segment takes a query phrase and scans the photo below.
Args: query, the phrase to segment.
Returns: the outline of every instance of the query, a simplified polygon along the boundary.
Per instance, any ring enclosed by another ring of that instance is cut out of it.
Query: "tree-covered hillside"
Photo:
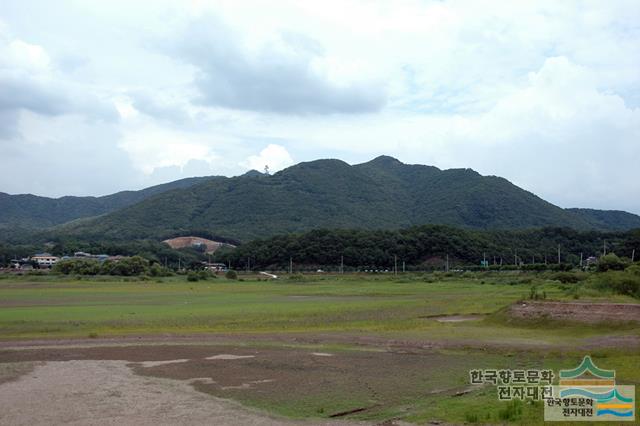
[[[322,228],[396,229],[423,224],[441,224],[476,229],[518,229],[553,226],[570,227],[576,229],[620,229],[614,217],[611,221],[587,219],[583,214],[557,207],[499,177],[481,175],[470,169],[440,170],[434,167],[404,164],[390,157],[379,157],[369,162],[352,166],[340,160],[321,160],[298,164],[271,176],[255,174],[236,177],[211,179],[179,190],[167,191],[105,216],[59,227],[54,235],[68,235],[91,239],[125,240],[149,238],[159,239],[177,235],[197,235],[202,232],[239,239],[243,241],[280,234]],[[637,218],[640,227],[640,217],[629,215],[632,219],[625,218],[625,225],[633,225],[633,218]]]
[[[637,228],[640,228],[640,217],[636,215],[623,211],[609,210],[583,209],[573,208],[567,210],[581,217],[589,223],[593,228],[598,229],[625,230]]]
[[[0,228],[13,227],[36,228],[44,228],[68,222],[76,219],[100,215],[117,210],[141,201],[151,196],[170,190],[184,188],[214,178],[212,177],[194,177],[154,186],[137,191],[124,191],[101,197],[83,197],[67,196],[59,198],[50,198],[26,194],[12,195],[0,192]]]
[[[288,269],[290,260],[297,265],[337,269],[342,262],[349,268],[391,269],[396,261],[399,269],[403,262],[408,269],[442,269],[448,257],[451,267],[458,265],[480,265],[481,260],[486,259],[490,266],[496,265],[558,265],[558,248],[560,248],[560,263],[579,265],[581,253],[584,261],[591,256],[601,256],[606,241],[607,253],[614,252],[620,256],[630,258],[634,249],[640,254],[640,231],[616,232],[578,231],[566,228],[547,228],[531,230],[491,231],[462,229],[439,225],[428,225],[393,231],[379,230],[316,230],[300,234],[281,235],[266,239],[255,240],[217,256],[239,269],[245,269],[248,264],[251,269]]]

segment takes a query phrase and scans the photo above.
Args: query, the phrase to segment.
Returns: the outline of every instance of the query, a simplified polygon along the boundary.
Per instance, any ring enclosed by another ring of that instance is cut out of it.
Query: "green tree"
[[[611,270],[616,270],[620,271],[625,269],[626,265],[615,253],[610,253],[604,256],[603,256],[598,260],[597,269],[600,272],[605,272]]]

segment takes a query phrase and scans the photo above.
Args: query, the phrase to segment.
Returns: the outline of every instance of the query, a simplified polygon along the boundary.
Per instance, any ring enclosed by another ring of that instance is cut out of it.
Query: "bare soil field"
[[[426,392],[454,394],[465,389],[467,384],[439,389],[439,384],[446,382],[452,371],[464,373],[475,364],[473,358],[462,354],[455,356],[434,351],[341,350],[319,352],[310,349],[204,345],[97,346],[68,346],[0,350],[0,366],[9,363],[39,363],[32,375],[25,369],[21,387],[35,387],[57,368],[65,369],[76,382],[68,385],[72,388],[84,387],[87,382],[80,377],[95,367],[98,376],[108,381],[109,374],[170,379],[203,393],[250,403],[254,400],[275,404],[287,405],[288,401],[297,406],[312,405],[319,416],[338,417],[356,411],[372,410],[399,403],[398,398],[418,398]],[[14,393],[17,381],[0,386],[0,397]],[[63,378],[59,375],[50,379],[65,387]],[[349,394],[351,399],[345,401],[340,395]],[[399,396],[398,389],[405,389]],[[331,391],[340,388],[338,393]]]
[[[308,425],[344,425],[358,423],[334,420],[297,421],[274,417],[261,411],[246,408],[235,402],[214,397],[198,391],[191,386],[189,381],[172,380],[134,374],[128,361],[104,360],[46,361],[24,371],[22,376],[0,386],[0,425],[45,425],[60,424],[83,425],[203,425],[207,424],[226,425],[284,426],[297,424]]]
[[[640,304],[602,303],[555,302],[527,301],[511,305],[509,309],[509,315],[516,318],[527,319],[538,319],[542,318],[587,323],[591,324],[608,322],[623,323],[636,322],[640,323]]]
[[[402,424],[403,407],[410,411],[416,401],[436,401],[448,398],[458,399],[469,392],[468,370],[477,367],[511,367],[539,362],[539,355],[531,355],[529,346],[510,347],[505,357],[502,347],[481,345],[476,348],[444,345],[415,340],[397,340],[373,336],[323,335],[271,335],[235,336],[151,336],[136,338],[83,339],[0,342],[0,424],[32,425],[57,424],[122,424],[161,425],[167,424],[266,425]],[[638,337],[621,341],[591,342],[595,347],[638,347]],[[357,422],[354,418],[392,419]]]

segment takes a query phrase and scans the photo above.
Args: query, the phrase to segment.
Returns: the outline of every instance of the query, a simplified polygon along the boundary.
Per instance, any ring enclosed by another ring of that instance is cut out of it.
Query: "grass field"
[[[568,300],[575,294],[556,282],[507,276],[439,277],[417,275],[399,276],[317,276],[267,281],[249,276],[238,282],[221,278],[188,283],[182,276],[153,281],[119,280],[101,278],[75,280],[49,276],[10,277],[0,280],[0,336],[1,340],[95,338],[96,345],[118,336],[188,335],[195,338],[189,349],[156,346],[160,359],[189,358],[189,362],[145,369],[138,366],[138,373],[184,380],[205,376],[220,377],[229,383],[194,385],[200,390],[294,418],[323,417],[360,407],[367,408],[346,417],[379,421],[395,418],[421,423],[436,419],[453,422],[505,423],[540,423],[542,404],[517,403],[513,407],[497,400],[494,387],[468,388],[469,368],[568,368],[576,365],[583,355],[590,353],[607,368],[616,368],[620,382],[640,385],[640,354],[637,346],[619,345],[620,340],[640,337],[640,330],[635,325],[592,325],[552,322],[509,322],[497,311],[529,296],[532,283],[547,299]],[[201,359],[216,346],[237,353],[251,353],[253,358],[236,362],[237,371],[227,365],[223,370]],[[634,299],[582,291],[581,300],[637,303]],[[274,384],[244,386],[237,377],[263,377],[278,376]],[[0,351],[0,360],[30,362],[46,358]],[[438,316],[474,316],[473,321],[440,322]],[[137,355],[122,348],[122,359],[138,360]],[[202,346],[196,336],[217,336]],[[308,357],[311,352],[330,352],[331,357]],[[66,358],[54,351],[46,359]]]

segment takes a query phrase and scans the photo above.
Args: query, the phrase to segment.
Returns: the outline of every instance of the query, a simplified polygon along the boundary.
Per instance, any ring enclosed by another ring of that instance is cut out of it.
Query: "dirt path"
[[[0,385],[0,424],[33,426],[59,424],[82,425],[213,425],[243,425],[268,426],[301,424],[306,425],[338,425],[355,424],[344,422],[298,422],[275,418],[263,413],[245,408],[234,402],[213,397],[197,391],[186,382],[152,377],[136,376],[127,365],[128,361],[75,361],[44,362],[18,379]]]
[[[537,341],[517,341],[503,340],[499,341],[482,339],[475,340],[467,339],[444,339],[432,340],[424,338],[392,338],[375,334],[367,335],[348,333],[297,333],[293,333],[231,334],[216,333],[188,335],[154,335],[101,337],[97,339],[78,338],[60,339],[16,340],[0,340],[0,361],[11,361],[3,356],[3,352],[24,349],[65,349],[95,347],[145,346],[170,345],[221,345],[256,344],[273,346],[288,345],[301,345],[320,346],[334,344],[350,346],[374,350],[391,351],[423,350],[471,348],[500,350],[504,349],[527,350],[553,349],[562,350],[591,349],[594,341],[600,342],[601,347],[632,348],[640,347],[640,335],[635,335],[618,337],[614,336],[603,338],[593,337],[581,343],[562,344]],[[526,318],[538,318],[538,310],[534,316]]]

